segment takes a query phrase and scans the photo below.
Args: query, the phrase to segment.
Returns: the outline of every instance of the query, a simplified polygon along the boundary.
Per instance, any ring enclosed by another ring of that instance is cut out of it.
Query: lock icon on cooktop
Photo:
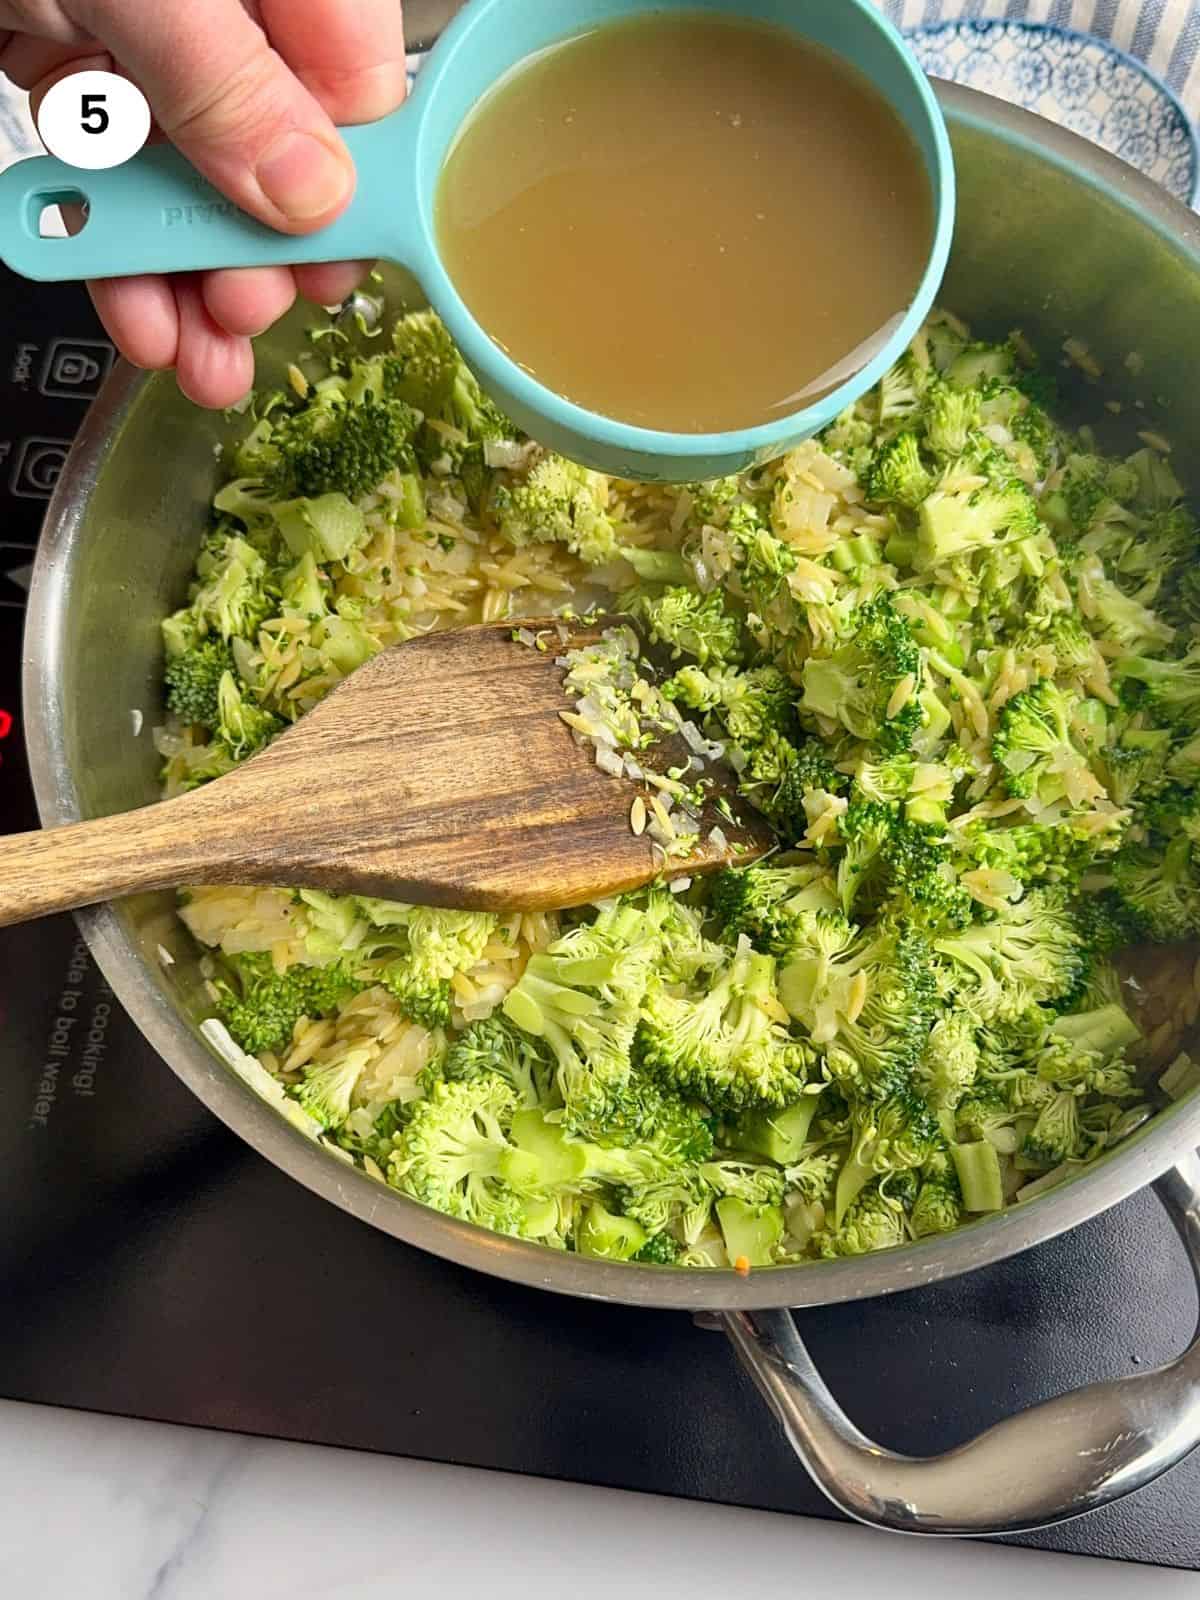
[[[47,352],[39,381],[39,389],[45,396],[89,401],[95,397],[113,365],[115,354],[112,345],[103,340],[73,339],[54,339]]]

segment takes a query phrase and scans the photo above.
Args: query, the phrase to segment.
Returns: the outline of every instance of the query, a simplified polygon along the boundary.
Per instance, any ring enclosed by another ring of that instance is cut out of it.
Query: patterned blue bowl
[[[958,82],[1028,109],[1091,140],[1153,179],[1186,203],[1195,207],[1200,190],[1200,143],[1190,119],[1174,93],[1138,60],[1099,38],[1049,24],[1018,21],[964,19],[907,30],[907,38],[921,64],[930,75]]]

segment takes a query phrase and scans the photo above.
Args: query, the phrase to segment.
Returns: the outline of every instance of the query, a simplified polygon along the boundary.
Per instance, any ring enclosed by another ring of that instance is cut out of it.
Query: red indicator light
[[[14,721],[12,715],[4,709],[0,708],[0,741],[8,737],[12,730]]]

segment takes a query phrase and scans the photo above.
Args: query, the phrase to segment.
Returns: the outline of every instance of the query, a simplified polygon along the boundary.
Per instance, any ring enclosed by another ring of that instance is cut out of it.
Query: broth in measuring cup
[[[442,259],[467,307],[491,338],[533,377],[575,404],[635,426],[676,433],[724,433],[773,421],[815,403],[866,365],[910,307],[927,265],[935,223],[931,187],[919,151],[897,114],[861,73],[825,50],[770,24],[675,12],[611,24],[553,46],[514,69],[473,111],[446,160],[437,197],[437,232]]]

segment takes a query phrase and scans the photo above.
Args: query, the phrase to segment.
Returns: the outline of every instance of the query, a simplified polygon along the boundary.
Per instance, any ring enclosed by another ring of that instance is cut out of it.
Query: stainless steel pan
[[[1109,1158],[1040,1198],[955,1233],[872,1256],[759,1271],[749,1277],[607,1263],[559,1253],[453,1221],[383,1187],[308,1141],[210,1051],[196,1027],[205,1010],[195,958],[167,896],[159,895],[84,914],[82,930],[117,996],[165,1061],[214,1113],[276,1165],[343,1209],[406,1242],[484,1272],[561,1293],[692,1312],[727,1334],[819,1485],[849,1515],[885,1528],[930,1534],[987,1534],[1029,1528],[1079,1514],[1147,1483],[1200,1443],[1200,1345],[1161,1370],[1082,1390],[1012,1418],[948,1456],[923,1462],[892,1456],[850,1425],[814,1369],[788,1310],[885,1294],[983,1267],[1072,1228],[1151,1182],[1172,1212],[1193,1270],[1200,1275],[1200,1099],[1174,1106]],[[213,485],[222,421],[189,408],[169,380],[120,368],[90,413],[51,502],[34,575],[25,660],[25,696],[33,777],[43,822],[50,826],[128,808],[155,798],[157,764],[148,734],[160,711],[159,618],[181,598]],[[1077,138],[983,96],[948,86],[940,90],[955,144],[961,185],[960,224],[944,301],[991,336],[1019,327],[1044,351],[1056,352],[1067,334],[1083,337],[1126,401],[1143,400],[1146,420],[1174,435],[1184,476],[1200,479],[1200,222],[1144,179]],[[277,377],[302,335],[297,316],[261,340],[261,371]],[[1145,375],[1136,383],[1125,362],[1138,353]]]

